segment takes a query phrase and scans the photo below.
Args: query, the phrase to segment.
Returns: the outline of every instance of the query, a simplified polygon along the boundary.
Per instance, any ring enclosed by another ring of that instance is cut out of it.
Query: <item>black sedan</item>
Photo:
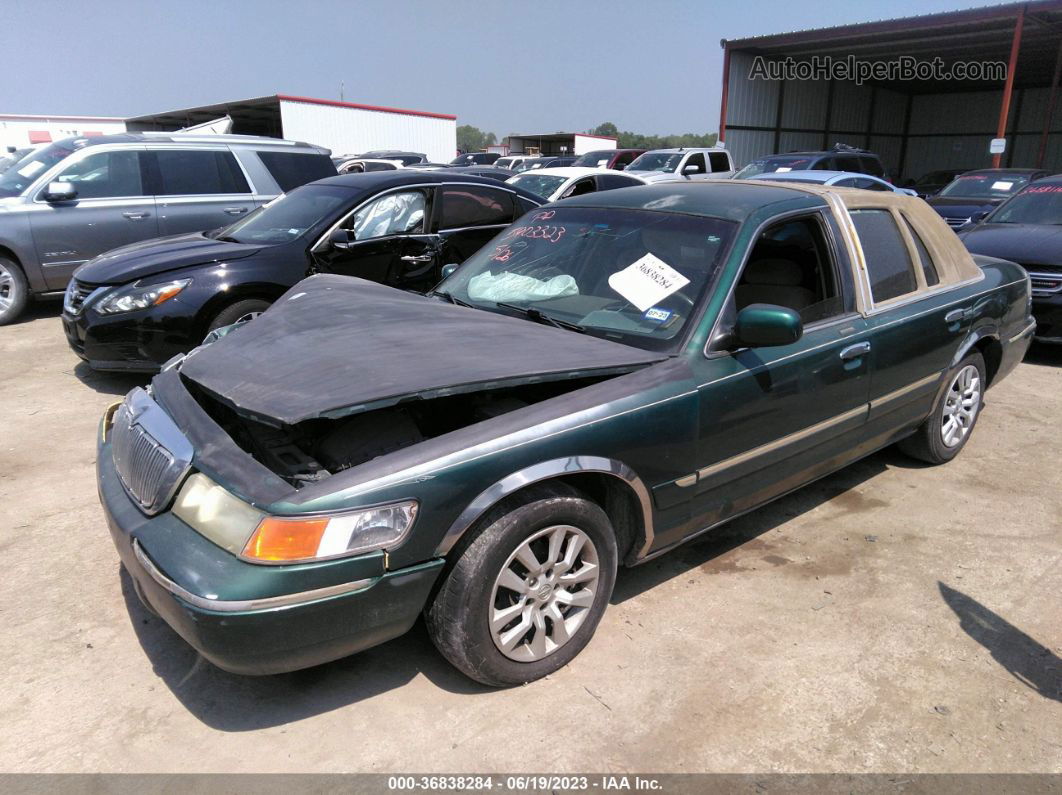
[[[983,169],[963,173],[927,201],[944,219],[951,227],[957,229],[971,222],[977,222],[994,208],[1032,182],[1047,175],[1046,171],[1035,169],[1016,169]]]
[[[1019,263],[1029,272],[1032,290],[1033,314],[1037,322],[1036,340],[1062,345],[1062,175],[1041,180],[1027,187],[999,207],[978,224],[960,234],[965,246],[973,253],[997,257]]]
[[[327,272],[350,275],[410,290],[427,290],[440,280],[442,267],[463,261],[519,216],[543,203],[540,197],[497,181],[443,170],[438,172],[402,170],[331,177],[300,187],[220,230],[160,238],[114,249],[79,267],[70,283],[64,300],[63,325],[70,347],[96,370],[156,371],[167,360],[198,345],[209,331],[258,314],[295,283],[312,273]]]

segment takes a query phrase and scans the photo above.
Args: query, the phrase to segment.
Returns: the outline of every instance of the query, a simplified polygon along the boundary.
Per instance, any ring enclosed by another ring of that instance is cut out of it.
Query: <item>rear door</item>
[[[949,289],[939,289],[938,270],[916,227],[917,219],[908,217],[896,208],[869,205],[851,208],[849,212],[861,246],[865,269],[861,274],[869,296],[868,321],[870,333],[872,372],[870,388],[870,421],[882,432],[898,429],[921,421],[929,412],[943,373],[963,336],[971,324],[969,307],[957,302]]]
[[[110,249],[158,236],[158,228],[154,198],[145,190],[144,167],[144,147],[132,145],[116,149],[87,147],[71,157],[52,181],[72,183],[78,191],[76,199],[67,202],[47,203],[43,198],[44,189],[39,189],[28,214],[34,243],[48,290],[63,290],[76,266]]]
[[[515,217],[523,214],[511,191],[486,185],[466,183],[454,183],[441,185],[437,191],[436,227],[441,242],[438,266],[462,262],[482,247],[513,221]]]
[[[249,183],[234,155],[227,147],[184,148],[177,146],[153,147],[149,151],[154,166],[152,183],[155,191],[160,235],[170,235],[215,229],[232,223],[256,207]]]

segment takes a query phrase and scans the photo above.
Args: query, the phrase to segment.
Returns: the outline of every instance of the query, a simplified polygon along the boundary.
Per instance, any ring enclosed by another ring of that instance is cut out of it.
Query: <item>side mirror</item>
[[[802,337],[803,331],[802,322],[798,313],[790,308],[769,304],[752,304],[742,309],[738,314],[734,329],[735,336],[740,345],[752,348],[788,345],[796,342]]]
[[[688,175],[701,173],[700,167],[695,165],[688,165],[683,168],[681,173],[684,175]]]
[[[971,215],[968,223],[972,225],[980,222],[989,214],[990,210],[979,210]]]
[[[452,275],[458,269],[459,265],[458,263],[450,263],[443,266],[441,270],[441,278],[445,279]]]
[[[78,193],[75,184],[68,182],[51,182],[43,192],[42,197],[45,201],[51,203],[71,201],[77,198]]]
[[[354,234],[348,230],[340,228],[335,228],[329,235],[329,242],[332,247],[338,249],[346,249],[350,248],[351,243],[354,242]]]

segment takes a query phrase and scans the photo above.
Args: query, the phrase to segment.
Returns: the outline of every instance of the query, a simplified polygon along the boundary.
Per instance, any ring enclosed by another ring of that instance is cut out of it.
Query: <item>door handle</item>
[[[401,256],[400,259],[405,262],[416,263],[424,263],[432,261],[435,255],[427,254],[425,255],[411,255]]]
[[[843,349],[840,353],[841,360],[846,361],[858,358],[869,353],[871,349],[871,342],[863,342],[851,345]]]
[[[966,317],[966,310],[962,309],[956,309],[949,312],[945,315],[945,322],[949,325],[961,322]]]
[[[131,220],[140,220],[145,218],[151,215],[145,211],[141,211],[139,212],[123,212],[122,215],[125,218]]]
[[[239,215],[247,212],[247,208],[243,207],[229,207],[224,209],[224,213],[231,215]]]

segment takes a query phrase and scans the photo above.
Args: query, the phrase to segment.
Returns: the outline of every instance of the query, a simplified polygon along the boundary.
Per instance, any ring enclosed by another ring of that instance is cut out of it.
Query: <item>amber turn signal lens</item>
[[[268,517],[261,522],[248,542],[244,552],[246,556],[260,560],[277,561],[301,560],[315,557],[329,522],[327,518],[293,520]]]

